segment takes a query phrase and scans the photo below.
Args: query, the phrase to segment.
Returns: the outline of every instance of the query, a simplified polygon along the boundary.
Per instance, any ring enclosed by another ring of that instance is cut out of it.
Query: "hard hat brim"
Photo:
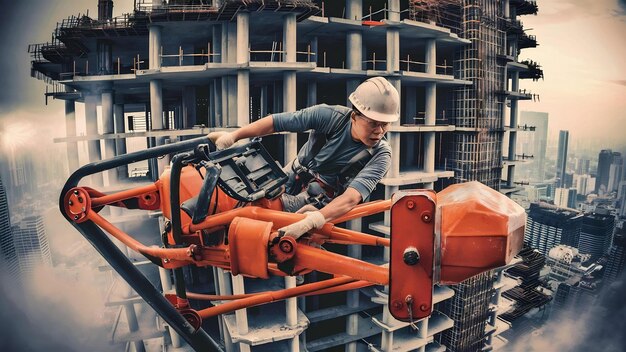
[[[380,122],[396,122],[399,118],[399,114],[386,114],[369,110],[364,109],[364,108],[356,98],[354,92],[349,95],[349,100],[356,109],[363,115],[373,120]]]

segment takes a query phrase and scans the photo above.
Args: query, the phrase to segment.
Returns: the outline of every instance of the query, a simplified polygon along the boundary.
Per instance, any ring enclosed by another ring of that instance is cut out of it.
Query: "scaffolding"
[[[487,320],[490,314],[489,307],[493,291],[494,273],[490,271],[480,274],[452,287],[455,292],[454,296],[442,304],[442,312],[454,320],[454,327],[443,332],[439,338],[439,342],[447,347],[447,350],[454,352],[463,352],[478,351],[483,348],[485,340],[485,331]]]

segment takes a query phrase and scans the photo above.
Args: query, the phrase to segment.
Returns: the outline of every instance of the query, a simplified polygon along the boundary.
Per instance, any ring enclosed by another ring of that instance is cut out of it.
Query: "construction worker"
[[[278,131],[303,132],[309,130],[309,140],[299,151],[297,158],[285,167],[290,179],[286,186],[286,190],[281,196],[283,207],[286,211],[305,213],[306,218],[281,229],[286,235],[297,238],[315,228],[320,228],[325,224],[343,215],[368,197],[390,167],[391,159],[391,149],[384,136],[391,123],[398,120],[400,100],[397,90],[383,77],[373,77],[360,84],[349,97],[353,109],[343,106],[317,105],[294,112],[272,114],[246,126],[229,133],[215,132],[208,135],[214,141],[218,149],[226,149],[241,139],[268,135]]]

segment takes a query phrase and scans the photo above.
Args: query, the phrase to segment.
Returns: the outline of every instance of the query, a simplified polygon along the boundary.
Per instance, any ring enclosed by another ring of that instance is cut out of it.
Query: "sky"
[[[537,16],[528,15],[520,17],[528,33],[536,36],[539,44],[537,48],[521,50],[520,60],[528,58],[540,63],[544,71],[545,79],[534,82],[523,81],[519,86],[539,95],[540,102],[520,102],[520,110],[548,112],[551,135],[556,135],[559,130],[570,130],[570,140],[602,140],[609,143],[626,143],[626,57],[626,0],[538,0],[539,12]]]

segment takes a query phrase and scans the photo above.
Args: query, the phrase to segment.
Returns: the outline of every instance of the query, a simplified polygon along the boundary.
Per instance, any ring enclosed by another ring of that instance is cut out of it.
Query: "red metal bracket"
[[[435,222],[436,196],[434,192],[429,190],[420,190],[418,191],[401,191],[393,195],[391,211],[390,277],[389,310],[393,317],[401,321],[410,321],[422,319],[430,315],[432,310],[433,278],[433,264],[435,240]]]

